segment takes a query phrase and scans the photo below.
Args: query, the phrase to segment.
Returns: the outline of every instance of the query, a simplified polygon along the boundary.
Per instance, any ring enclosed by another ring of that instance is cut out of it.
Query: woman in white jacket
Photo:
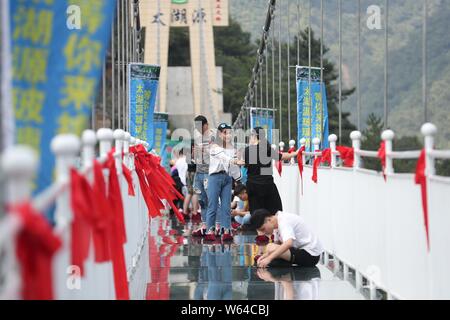
[[[245,165],[245,161],[236,159],[236,153],[231,142],[232,138],[231,131],[231,127],[227,124],[223,123],[219,125],[216,141],[212,145],[210,149],[210,153],[209,176],[207,189],[208,203],[208,207],[206,217],[208,232],[205,238],[206,241],[215,241],[217,236],[221,236],[223,242],[234,240],[230,231],[231,227],[231,208],[232,186],[232,177],[238,180],[240,173],[239,166]],[[215,226],[216,219],[216,215],[219,215],[217,220],[220,224]],[[220,200],[220,209],[219,206],[219,198]]]

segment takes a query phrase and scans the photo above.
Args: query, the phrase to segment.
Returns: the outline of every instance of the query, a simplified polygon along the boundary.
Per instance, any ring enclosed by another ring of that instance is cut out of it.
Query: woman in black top
[[[290,153],[280,153],[273,149],[266,138],[264,128],[257,127],[252,130],[252,134],[249,146],[245,150],[245,165],[247,169],[247,189],[249,205],[249,209],[251,213],[258,209],[266,209],[272,212],[282,211],[282,202],[277,188],[273,179],[273,169],[272,160],[279,161],[289,160],[297,156],[298,152]]]

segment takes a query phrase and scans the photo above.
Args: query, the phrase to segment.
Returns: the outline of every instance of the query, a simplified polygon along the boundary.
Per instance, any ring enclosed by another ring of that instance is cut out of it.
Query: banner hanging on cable
[[[273,119],[273,110],[267,109],[251,108],[250,111],[250,117],[251,129],[254,129],[256,127],[262,127],[266,132],[269,143],[272,143],[272,134],[274,122]]]
[[[153,140],[149,141],[150,149],[154,149],[163,161],[165,156],[165,150],[166,140],[168,125],[168,113],[154,113],[154,119],[153,123],[154,127],[154,133]]]
[[[134,137],[148,142],[152,147],[152,141],[154,141],[154,112],[161,68],[159,66],[137,63],[133,63],[128,66],[129,96],[129,122],[130,134]]]
[[[312,139],[316,138],[320,138],[321,142],[321,150],[329,147],[328,137],[329,133],[328,111],[327,104],[326,88],[325,84],[320,81],[320,68],[311,68],[311,77],[309,76],[309,67],[305,67],[297,66],[296,70],[297,88],[297,119],[298,137],[297,142],[299,147],[301,138],[306,138],[306,151],[311,151]],[[308,81],[311,79],[311,83]]]
[[[59,1],[46,1],[25,0],[10,2],[11,50],[13,57],[13,67],[12,96],[15,119],[15,143],[26,144],[34,148],[40,157],[40,171],[34,181],[34,191],[36,192],[51,184],[54,171],[54,158],[50,150],[51,139],[57,134],[70,133],[79,136],[89,125],[92,110],[95,100],[105,54],[109,43],[115,1],[99,0],[94,2],[82,0]]]

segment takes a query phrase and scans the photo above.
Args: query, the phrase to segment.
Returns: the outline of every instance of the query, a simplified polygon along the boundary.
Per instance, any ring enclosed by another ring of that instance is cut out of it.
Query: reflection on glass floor
[[[223,244],[219,242],[212,244],[203,244],[201,240],[189,236],[195,226],[189,223],[180,228],[175,221],[164,219],[153,219],[151,226],[149,241],[150,255],[150,282],[147,287],[147,299],[152,300],[278,300],[353,299],[364,299],[363,295],[354,288],[351,283],[342,279],[321,264],[314,268],[272,268],[262,269],[254,267],[254,257],[264,252],[265,247],[254,244],[255,235],[242,232],[236,235],[232,244]]]

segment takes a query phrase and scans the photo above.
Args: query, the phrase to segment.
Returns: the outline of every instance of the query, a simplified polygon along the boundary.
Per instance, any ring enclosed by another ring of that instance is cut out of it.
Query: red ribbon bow
[[[28,300],[51,300],[55,297],[53,296],[52,269],[52,259],[54,255],[61,246],[62,243],[59,237],[54,234],[51,227],[46,219],[38,212],[33,208],[29,202],[27,202],[10,207],[8,211],[12,214],[18,215],[22,223],[21,228],[17,235],[16,242],[16,252],[17,258],[20,264],[20,269],[22,280],[22,285],[21,294],[23,299]]]

